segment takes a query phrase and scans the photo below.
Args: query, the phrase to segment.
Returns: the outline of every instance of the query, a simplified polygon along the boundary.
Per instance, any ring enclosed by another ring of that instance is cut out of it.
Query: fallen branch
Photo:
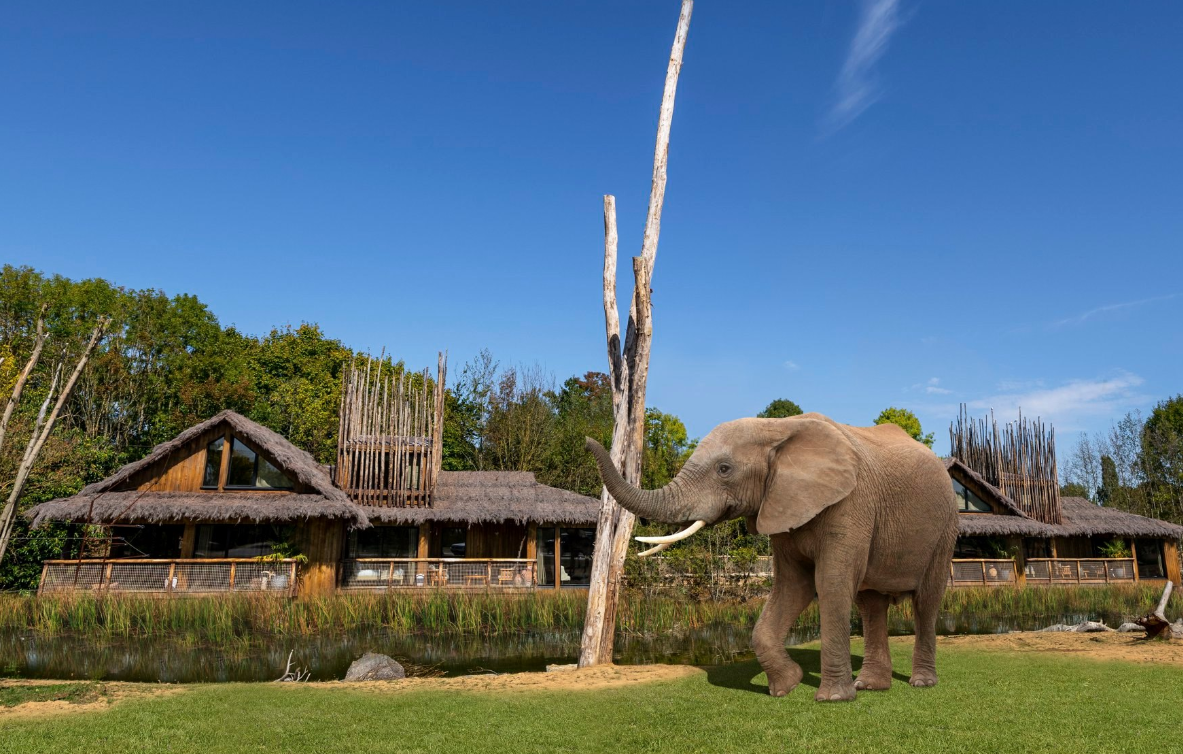
[[[1165,609],[1173,589],[1173,582],[1167,581],[1157,606],[1153,612],[1134,621],[1138,625],[1143,626],[1147,632],[1146,639],[1162,638],[1167,639],[1171,638],[1170,624],[1165,615]]]
[[[285,670],[282,676],[275,681],[278,682],[306,682],[310,677],[310,671],[305,670],[298,667],[292,668],[292,660],[294,653],[293,649],[289,654]]]

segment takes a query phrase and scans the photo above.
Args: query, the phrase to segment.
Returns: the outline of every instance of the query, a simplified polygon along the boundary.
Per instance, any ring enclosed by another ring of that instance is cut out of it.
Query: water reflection
[[[174,639],[141,639],[107,642],[69,636],[48,637],[0,631],[0,676],[33,678],[90,679],[179,683],[208,682],[254,682],[275,680],[282,672],[291,651],[294,664],[310,671],[312,680],[340,680],[351,662],[367,651],[384,653],[415,666],[434,667],[452,676],[491,670],[497,672],[542,671],[547,664],[575,662],[579,649],[580,632],[531,632],[505,636],[413,635],[379,631],[335,636],[295,637],[263,637],[231,647],[194,645]],[[693,630],[642,637],[626,636],[618,637],[615,660],[622,664],[668,663],[706,665],[751,659],[750,626],[719,624]],[[937,630],[945,634],[977,634],[1036,629],[1054,623],[1073,623],[1100,618],[1115,626],[1116,616],[1059,615],[1001,621],[981,619],[942,619]],[[817,639],[816,629],[791,633],[789,645]],[[893,635],[911,634],[912,626],[907,621],[888,626]]]

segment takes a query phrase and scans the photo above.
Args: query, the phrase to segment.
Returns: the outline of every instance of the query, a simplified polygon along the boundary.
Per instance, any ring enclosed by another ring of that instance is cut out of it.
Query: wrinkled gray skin
[[[864,428],[849,427],[816,413],[781,419],[742,419],[719,425],[702,441],[677,477],[661,490],[643,491],[624,482],[602,447],[589,438],[586,446],[594,453],[605,485],[619,504],[645,519],[683,525],[702,519],[709,524],[746,516],[749,528],[771,536],[774,564],[773,590],[753,633],[753,647],[768,677],[770,693],[778,698],[793,689],[802,678],[802,669],[786,655],[784,643],[791,626],[817,593],[821,617],[822,681],[814,699],[821,701],[852,700],[857,690],[887,690],[892,680],[886,620],[889,602],[906,594],[913,600],[916,632],[911,685],[935,686],[935,629],[957,531],[955,498],[945,466],[933,452],[893,424]],[[857,680],[853,680],[850,653],[850,616],[852,603],[857,604],[864,625],[865,657]]]

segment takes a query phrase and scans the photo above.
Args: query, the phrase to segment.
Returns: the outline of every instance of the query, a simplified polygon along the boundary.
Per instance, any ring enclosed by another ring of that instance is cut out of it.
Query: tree
[[[686,427],[676,416],[664,413],[654,407],[646,410],[646,429],[644,456],[642,464],[642,486],[647,489],[657,489],[665,486],[674,478],[694,449],[696,443],[688,440]]]
[[[1100,459],[1101,477],[1101,484],[1097,491],[1098,500],[1103,505],[1109,504],[1111,500],[1115,500],[1119,492],[1120,484],[1116,464],[1111,455],[1101,455]]]
[[[903,429],[913,438],[931,448],[934,441],[934,433],[923,434],[919,419],[910,410],[894,407],[889,407],[881,412],[875,421],[875,425],[890,423],[895,424]]]
[[[1078,497],[1087,499],[1091,497],[1089,490],[1083,484],[1076,482],[1070,482],[1061,486],[1060,495],[1066,497]]]
[[[757,418],[784,418],[801,415],[803,412],[799,405],[791,400],[781,398],[772,401],[764,410],[757,414]]]

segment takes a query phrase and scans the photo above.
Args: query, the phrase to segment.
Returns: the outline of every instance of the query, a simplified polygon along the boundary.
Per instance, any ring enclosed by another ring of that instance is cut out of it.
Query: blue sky
[[[1183,99],[1176,91],[1183,68],[1182,6],[1171,3],[923,3],[903,1],[732,4],[701,0],[694,12],[674,117],[667,198],[654,281],[655,325],[649,403],[681,416],[694,436],[783,396],[852,424],[867,424],[888,404],[911,408],[947,449],[946,429],[961,400],[977,412],[1041,414],[1069,437],[1183,390],[1183,211]],[[602,193],[617,195],[623,272],[640,247],[658,106],[679,2],[414,3],[9,3],[0,23],[0,260],[77,278],[99,276],[123,285],[197,294],[225,322],[252,333],[310,320],[355,348],[387,349],[414,365],[432,364],[436,348],[449,348],[454,371],[485,346],[503,363],[538,363],[559,377],[605,367],[601,303]]]

